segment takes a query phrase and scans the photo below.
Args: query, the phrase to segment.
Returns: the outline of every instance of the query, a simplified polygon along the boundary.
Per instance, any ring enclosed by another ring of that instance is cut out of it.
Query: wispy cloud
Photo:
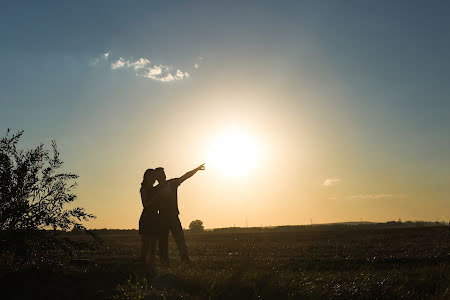
[[[399,196],[398,195],[383,193],[380,193],[376,194],[369,194],[353,195],[349,196],[349,198],[354,199],[380,199],[393,198],[397,196]]]
[[[116,58],[111,57],[110,52],[106,52],[99,57],[107,61],[110,66],[111,70],[118,70],[122,69],[134,72],[136,76],[146,78],[157,81],[162,82],[168,82],[185,79],[190,77],[190,74],[188,72],[177,69],[173,69],[170,65],[156,64],[152,64],[151,60],[147,58],[141,58],[135,59],[131,58],[127,59],[122,57]],[[95,58],[91,64],[95,65],[100,62],[100,58]]]
[[[105,61],[107,61],[110,53],[108,52],[106,52],[101,55],[102,56],[92,58],[89,63],[91,65],[95,65],[99,64],[102,60]]]
[[[354,199],[359,200],[363,200],[384,199],[398,199],[403,198],[407,196],[406,194],[402,194],[382,193],[373,193],[371,194],[359,194],[343,196],[331,196],[327,198],[330,200],[350,200]]]
[[[341,180],[338,178],[328,178],[324,180],[323,185],[324,186],[328,187],[338,184]]]
[[[194,68],[197,69],[199,68],[201,62],[203,62],[204,58],[200,56],[198,56],[196,60],[196,63],[194,63]]]

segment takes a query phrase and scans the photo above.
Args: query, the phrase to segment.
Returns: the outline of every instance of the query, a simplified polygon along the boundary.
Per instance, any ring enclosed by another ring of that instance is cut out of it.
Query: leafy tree
[[[195,220],[190,223],[189,228],[192,232],[203,232],[204,230],[203,222],[200,220]]]
[[[18,150],[17,145],[24,131],[11,135],[9,128],[5,136],[0,141],[0,229],[4,231],[17,230],[57,229],[66,230],[76,227],[84,229],[84,226],[79,222],[88,220],[95,217],[85,212],[83,208],[78,207],[69,209],[66,208],[67,204],[71,203],[78,197],[72,192],[76,185],[75,179],[79,176],[71,173],[58,172],[63,163],[60,159],[55,141],[52,142],[52,151],[45,149],[43,144],[28,150]]]
[[[53,140],[51,151],[44,148],[42,144],[33,149],[25,150],[18,150],[17,145],[24,131],[12,135],[8,129],[5,137],[0,140],[0,250],[5,253],[9,253],[8,263],[15,269],[34,267],[39,265],[51,268],[62,267],[77,245],[66,238],[60,238],[58,231],[66,231],[74,228],[85,229],[81,222],[96,217],[87,213],[81,207],[67,208],[77,198],[73,191],[76,186],[75,180],[78,176],[72,173],[58,172],[62,165],[56,145]],[[45,229],[54,229],[51,231]]]

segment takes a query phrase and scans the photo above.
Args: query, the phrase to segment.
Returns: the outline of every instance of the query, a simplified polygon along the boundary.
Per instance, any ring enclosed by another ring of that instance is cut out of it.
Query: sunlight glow
[[[247,173],[256,166],[259,160],[261,152],[260,148],[250,136],[238,130],[231,130],[214,140],[210,149],[208,165],[224,174],[224,175],[236,177],[241,176]]]

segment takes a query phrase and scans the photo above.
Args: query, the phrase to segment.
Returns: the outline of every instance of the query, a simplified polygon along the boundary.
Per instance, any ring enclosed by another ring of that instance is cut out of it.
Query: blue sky
[[[338,1],[44,1],[3,1],[0,13],[0,128],[25,129],[24,144],[31,145],[56,139],[68,168],[74,169],[80,176],[80,201],[100,216],[98,226],[109,226],[111,217],[102,217],[102,202],[96,203],[89,194],[96,189],[93,174],[104,177],[119,171],[122,166],[110,162],[133,154],[142,138],[157,145],[149,151],[154,159],[145,163],[169,164],[175,155],[164,156],[163,145],[176,144],[181,136],[197,135],[202,127],[218,128],[230,118],[254,128],[269,127],[284,148],[304,148],[311,158],[296,162],[311,174],[310,178],[339,178],[345,189],[321,195],[312,185],[302,187],[315,199],[349,198],[353,193],[365,195],[411,195],[411,210],[403,217],[430,219],[442,212],[449,219],[450,145],[448,134],[450,127],[450,38],[448,34],[450,6],[447,2]],[[175,76],[177,70],[189,75],[166,83],[142,75],[159,65]],[[136,178],[127,184],[123,196],[130,197],[133,184],[138,184],[141,170],[135,160],[133,170],[125,170],[125,176]],[[362,206],[355,214],[325,214],[323,221],[357,219],[366,212]],[[120,58],[131,64],[142,58],[151,62],[137,72],[132,65],[112,69]],[[269,223],[307,223],[307,214],[299,220],[287,213]],[[396,205],[381,204],[379,212],[393,210],[392,217],[399,215]],[[320,209],[311,206],[309,214],[320,220]],[[171,166],[174,173],[190,166],[190,161],[179,167]],[[236,222],[226,218],[215,225],[222,226]],[[120,212],[121,203],[118,197],[113,207]],[[197,127],[186,124],[200,124],[204,115],[207,123]],[[295,178],[296,172],[291,170],[284,175]],[[179,132],[191,126],[196,132]],[[133,227],[131,218],[122,227]],[[420,214],[431,200],[430,210]],[[198,159],[192,152],[187,160]],[[384,219],[381,213],[371,219]],[[137,205],[129,214],[139,210]]]

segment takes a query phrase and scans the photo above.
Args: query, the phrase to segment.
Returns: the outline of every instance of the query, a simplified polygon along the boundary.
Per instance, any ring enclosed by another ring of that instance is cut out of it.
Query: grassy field
[[[187,233],[186,237],[192,263],[181,265],[172,238],[170,246],[171,268],[165,268],[158,265],[155,273],[148,273],[139,259],[140,240],[136,231],[120,231],[102,232],[102,245],[94,245],[86,235],[69,235],[72,239],[85,241],[85,248],[72,254],[67,265],[56,272],[43,268],[14,272],[3,269],[1,281],[3,293],[8,298],[47,298],[70,299],[74,298],[159,299],[352,299],[450,299],[450,229],[445,226],[410,228],[387,228],[375,225],[337,226],[308,226],[289,229],[258,230],[221,232]]]

